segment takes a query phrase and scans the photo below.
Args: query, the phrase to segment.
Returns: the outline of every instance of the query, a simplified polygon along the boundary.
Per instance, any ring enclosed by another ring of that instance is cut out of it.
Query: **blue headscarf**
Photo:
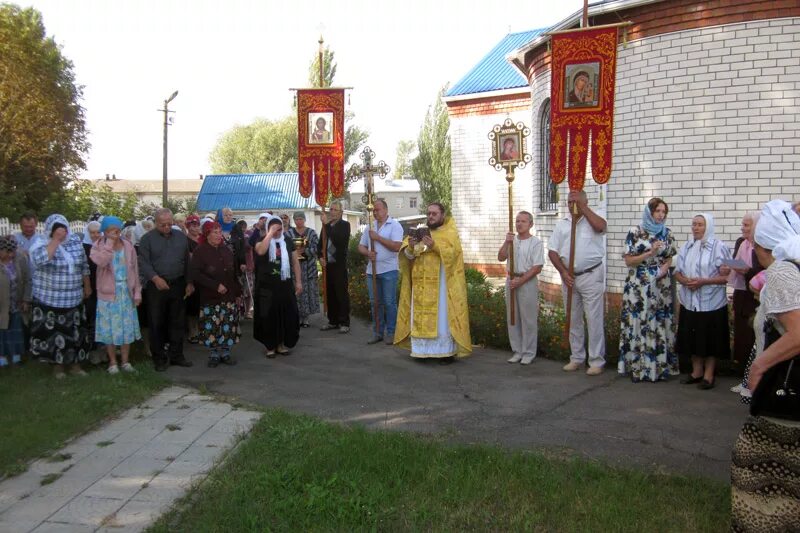
[[[666,237],[667,230],[665,222],[657,223],[653,217],[648,205],[645,204],[642,217],[641,227],[653,237],[663,239]]]
[[[233,228],[235,224],[235,220],[229,223],[224,223],[223,210],[222,208],[218,210],[216,216],[216,221],[220,226],[224,233],[230,233]]]
[[[124,225],[123,221],[119,218],[114,216],[105,216],[102,220],[100,228],[100,232],[105,232],[109,227],[114,226],[121,230]]]

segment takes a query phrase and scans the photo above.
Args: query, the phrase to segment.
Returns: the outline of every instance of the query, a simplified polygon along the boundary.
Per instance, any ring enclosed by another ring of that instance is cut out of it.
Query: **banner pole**
[[[565,323],[565,334],[568,339],[571,325],[571,321],[572,299],[574,283],[574,265],[575,247],[577,220],[577,216],[578,212],[577,208],[577,204],[573,204],[571,212],[572,216],[571,226],[570,249],[570,256],[568,268],[568,275],[573,278],[573,286],[568,286]]]

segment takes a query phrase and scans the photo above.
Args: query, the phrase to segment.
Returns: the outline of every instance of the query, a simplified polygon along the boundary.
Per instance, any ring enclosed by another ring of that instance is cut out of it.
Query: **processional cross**
[[[374,185],[374,175],[383,179],[389,173],[390,167],[382,160],[375,165],[374,161],[376,154],[368,145],[362,151],[358,157],[364,162],[361,164],[355,163],[347,170],[346,179],[347,183],[353,183],[361,178],[364,179],[365,192],[362,199],[367,211],[367,231],[372,230],[372,219],[375,202]],[[376,260],[371,258],[372,273],[373,315],[377,331],[380,332],[380,318],[378,312],[378,303],[377,280]],[[370,251],[375,252],[375,240],[370,238]]]

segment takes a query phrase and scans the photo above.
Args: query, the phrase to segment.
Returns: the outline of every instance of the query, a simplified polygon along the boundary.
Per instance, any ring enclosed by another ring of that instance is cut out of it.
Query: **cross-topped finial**
[[[375,164],[373,163],[376,153],[368,146],[362,150],[358,157],[364,162],[360,165],[355,163],[348,169],[346,178],[348,183],[352,183],[363,177],[365,181],[365,193],[362,199],[366,209],[370,215],[374,206],[374,184],[373,180],[376,175],[382,179],[390,172],[390,167],[382,160]]]

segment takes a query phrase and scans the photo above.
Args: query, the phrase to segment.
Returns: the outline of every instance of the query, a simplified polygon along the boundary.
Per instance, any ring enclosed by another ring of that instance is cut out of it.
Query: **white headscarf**
[[[693,268],[700,262],[701,250],[705,247],[712,246],[715,240],[714,225],[714,220],[712,215],[708,213],[695,213],[692,218],[700,216],[706,221],[706,229],[704,234],[700,239],[696,240],[692,237],[688,241],[686,260],[686,264]]]
[[[83,244],[87,244],[91,245],[95,243],[91,239],[90,230],[94,229],[95,230],[99,230],[101,225],[99,220],[93,220],[88,222],[86,226],[84,231]]]
[[[774,258],[779,261],[784,260],[800,260],[800,217],[792,208],[791,203],[781,200],[771,200],[763,208],[755,230],[755,242],[766,249],[771,250]]]
[[[286,246],[285,239],[281,231],[279,237],[270,240],[268,256],[270,261],[273,262],[276,260],[276,256],[277,244],[279,244],[281,251],[281,280],[289,279],[291,274],[290,265],[290,258]],[[270,215],[265,222],[265,231],[268,230],[270,222],[273,220],[277,220],[281,225],[282,230],[282,222],[279,217]]]
[[[64,244],[73,239],[80,240],[69,231],[69,223],[63,215],[57,214],[51,214],[45,221],[45,232],[43,238],[37,239],[28,251],[31,255],[36,249],[47,246],[52,239],[53,228],[56,223],[61,224],[66,227],[67,235],[65,239],[55,250],[54,257],[59,256],[67,265],[69,273],[72,274],[75,272],[75,258],[64,248]]]

